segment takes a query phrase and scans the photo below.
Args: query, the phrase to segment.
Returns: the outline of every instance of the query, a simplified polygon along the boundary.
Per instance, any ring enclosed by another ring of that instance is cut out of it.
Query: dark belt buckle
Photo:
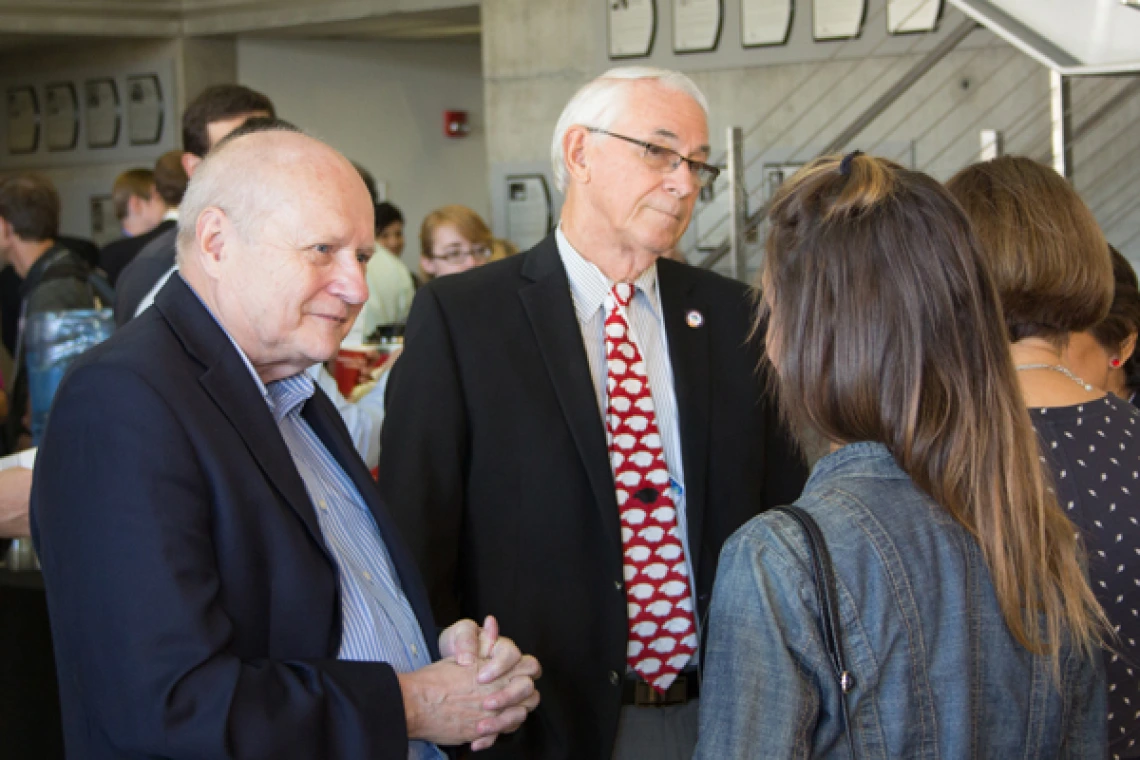
[[[659,692],[645,681],[639,678],[634,684],[634,705],[642,707],[650,706],[657,707],[685,704],[688,700],[687,678],[683,675],[678,675],[668,689],[663,693]]]

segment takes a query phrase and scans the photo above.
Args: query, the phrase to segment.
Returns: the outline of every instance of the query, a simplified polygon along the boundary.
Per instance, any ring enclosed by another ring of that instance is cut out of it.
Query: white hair
[[[709,112],[707,99],[694,82],[687,76],[679,72],[654,67],[631,66],[613,68],[586,84],[573,96],[564,109],[556,124],[552,145],[552,160],[555,183],[559,190],[565,192],[568,182],[563,145],[564,136],[572,126],[579,125],[600,129],[609,129],[623,112],[628,100],[630,83],[642,80],[655,80],[664,87],[687,94],[701,106],[707,120]]]

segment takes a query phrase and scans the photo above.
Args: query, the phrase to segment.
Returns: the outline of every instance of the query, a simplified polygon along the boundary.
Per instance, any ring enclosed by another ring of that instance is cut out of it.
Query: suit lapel
[[[245,363],[230,340],[196,295],[179,276],[173,276],[156,298],[155,304],[189,352],[207,368],[200,378],[202,386],[230,421],[270,482],[301,520],[323,553],[329,556],[317,518],[305,487],[265,400]]]
[[[438,636],[427,593],[412,557],[382,501],[376,484],[340,422],[339,413],[319,387],[313,396],[303,407],[302,416],[351,480],[371,513],[392,561],[399,583],[414,611],[434,661],[439,659]]]
[[[552,234],[530,252],[521,272],[530,282],[520,290],[520,297],[535,335],[549,375],[586,472],[606,535],[617,552],[621,552],[620,524],[612,471],[610,467],[605,434],[598,407],[597,397],[584,348],[579,324],[573,305],[568,279]]]
[[[686,512],[691,566],[698,567],[704,512],[706,507],[710,416],[710,360],[709,331],[718,327],[710,322],[710,311],[696,294],[695,281],[685,265],[661,259],[658,263],[658,278],[678,410],[686,494]],[[693,311],[700,313],[703,322],[697,327],[689,326],[688,314]]]

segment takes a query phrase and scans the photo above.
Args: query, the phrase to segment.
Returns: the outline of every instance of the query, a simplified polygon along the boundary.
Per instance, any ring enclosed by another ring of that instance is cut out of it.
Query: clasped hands
[[[539,703],[540,697],[533,683],[541,676],[541,667],[533,656],[523,655],[510,639],[499,636],[498,624],[494,616],[488,616],[481,629],[473,620],[463,620],[451,626],[440,635],[439,646],[443,659],[419,670],[398,675],[404,701],[409,738],[429,741],[440,745],[457,745],[470,742],[472,750],[478,751],[492,746],[499,734],[514,732]]]

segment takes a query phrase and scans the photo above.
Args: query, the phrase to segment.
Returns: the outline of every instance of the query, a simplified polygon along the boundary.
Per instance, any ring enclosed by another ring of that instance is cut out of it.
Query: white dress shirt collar
[[[603,274],[597,266],[583,257],[571,244],[559,226],[555,234],[558,250],[568,277],[576,313],[580,322],[586,322],[602,307],[606,296],[612,289],[614,282]],[[660,317],[660,298],[658,288],[656,261],[634,281],[636,287],[644,296],[655,317]]]

